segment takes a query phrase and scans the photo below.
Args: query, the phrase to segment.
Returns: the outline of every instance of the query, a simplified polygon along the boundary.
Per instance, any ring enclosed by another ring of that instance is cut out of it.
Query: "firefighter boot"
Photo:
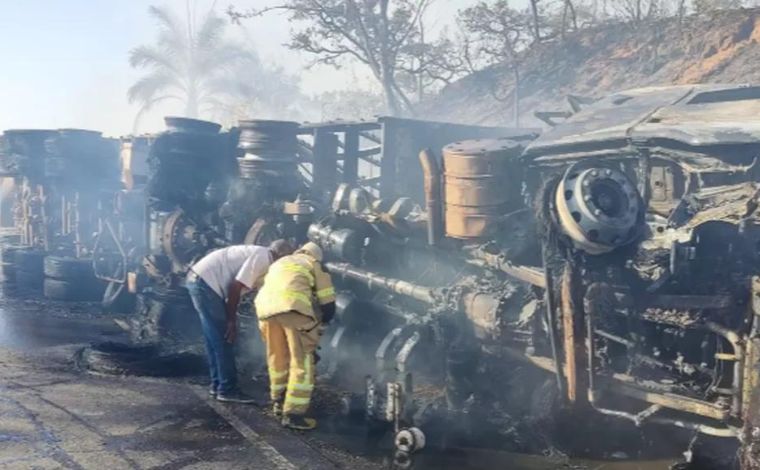
[[[282,425],[287,428],[306,431],[315,429],[317,425],[317,420],[312,418],[307,418],[302,415],[294,415],[284,414],[282,421]]]

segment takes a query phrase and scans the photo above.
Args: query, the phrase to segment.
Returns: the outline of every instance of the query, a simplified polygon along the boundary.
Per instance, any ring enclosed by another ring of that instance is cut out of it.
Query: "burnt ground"
[[[717,11],[687,17],[680,21],[671,17],[634,24],[612,23],[602,24],[544,42],[525,51],[521,59],[519,92],[522,126],[544,128],[545,124],[533,116],[535,111],[570,110],[565,97],[572,95],[596,98],[631,88],[702,83],[722,83],[737,84],[760,83],[760,8]],[[438,120],[471,124],[512,125],[514,80],[512,68],[504,63],[479,71],[449,85],[420,111],[422,116]]]
[[[126,335],[114,322],[117,317],[100,313],[96,306],[13,298],[1,294],[0,301],[0,469],[153,469],[343,469],[370,470],[388,468],[383,462],[390,453],[390,436],[374,436],[359,424],[351,425],[336,412],[337,399],[327,386],[320,386],[315,401],[320,408],[320,430],[305,434],[284,430],[264,408],[241,405],[225,405],[207,399],[203,376],[174,379],[95,375],[81,370],[74,359],[81,348],[91,342],[127,340]],[[415,468],[434,469],[560,469],[651,470],[668,468],[672,460],[649,462],[575,462],[564,456],[528,456],[472,449],[460,449],[455,451],[422,453]],[[263,398],[265,394],[262,380],[247,383],[248,391]]]

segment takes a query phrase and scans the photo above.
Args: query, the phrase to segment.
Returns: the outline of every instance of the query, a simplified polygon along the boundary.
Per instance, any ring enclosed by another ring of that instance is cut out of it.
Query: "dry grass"
[[[538,121],[532,118],[534,110],[567,109],[564,100],[567,95],[599,96],[616,91],[644,86],[701,83],[760,83],[760,9],[717,12],[709,17],[689,17],[681,23],[674,20],[662,20],[633,28],[628,25],[606,25],[572,35],[561,42],[546,43],[535,48],[526,56],[522,72],[523,80],[520,90],[523,125],[539,125]],[[425,110],[428,117],[467,123],[509,125],[512,106],[512,75],[508,69],[493,67],[474,76],[467,77],[451,85]],[[494,83],[504,99],[494,99]]]

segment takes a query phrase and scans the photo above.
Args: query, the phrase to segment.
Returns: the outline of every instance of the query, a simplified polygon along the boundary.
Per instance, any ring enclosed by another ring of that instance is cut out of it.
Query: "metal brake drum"
[[[555,200],[558,219],[564,233],[571,238],[576,248],[593,255],[606,253],[631,242],[638,235],[643,204],[634,184],[626,174],[617,169],[600,166],[584,167],[573,165],[563,176],[556,190]]]

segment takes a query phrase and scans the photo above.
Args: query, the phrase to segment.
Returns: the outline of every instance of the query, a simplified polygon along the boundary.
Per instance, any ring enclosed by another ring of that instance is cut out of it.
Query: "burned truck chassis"
[[[364,415],[372,420],[393,423],[397,433],[404,435],[424,426],[427,407],[440,406],[442,400],[449,412],[461,411],[478,392],[472,372],[486,361],[492,363],[501,358],[503,367],[521,360],[555,375],[556,389],[564,406],[580,411],[592,408],[604,415],[625,419],[639,426],[654,424],[673,426],[717,437],[742,437],[752,386],[742,381],[751,375],[752,348],[745,347],[745,335],[713,321],[688,325],[688,331],[671,324],[661,328],[654,320],[655,329],[671,328],[667,336],[701,335],[699,362],[692,362],[694,347],[669,359],[670,349],[646,355],[647,339],[654,337],[642,332],[641,340],[629,339],[625,333],[605,329],[600,318],[623,309],[627,332],[643,330],[631,316],[639,308],[666,310],[738,309],[749,312],[740,325],[753,321],[755,313],[750,307],[748,288],[744,299],[723,295],[697,295],[651,294],[648,299],[632,302],[629,288],[617,289],[606,280],[597,281],[590,268],[568,262],[555,269],[542,269],[517,265],[492,254],[480,258],[459,258],[459,269],[471,271],[447,287],[436,288],[382,275],[344,262],[327,262],[326,267],[340,283],[354,293],[341,304],[341,324],[329,340],[332,372],[340,369],[341,350],[353,351],[351,332],[365,331],[352,339],[366,344],[366,328],[379,329],[388,322],[387,335],[375,337],[374,377],[366,383],[365,394],[346,406],[350,410],[362,402]],[[526,325],[498,325],[507,310],[516,308],[508,299],[524,296],[536,301],[533,317]],[[420,378],[444,384],[443,396],[420,399],[413,386]],[[697,387],[688,382],[703,375],[712,379],[708,389],[714,400],[700,399]],[[612,363],[606,350],[623,347],[625,351],[616,355],[629,358],[625,367]],[[382,321],[354,318],[369,309],[379,315],[382,311],[394,319]],[[752,297],[757,296],[760,280],[752,278]],[[490,334],[494,328],[508,333],[508,339]],[[432,256],[452,256],[444,250],[431,249]],[[409,451],[399,451],[399,462],[407,461]],[[473,280],[484,276],[498,278],[485,283]],[[366,294],[362,307],[350,305]],[[709,337],[721,346],[705,347]],[[730,366],[712,370],[708,368],[723,364]],[[483,252],[483,246],[469,252]],[[526,289],[525,280],[533,283]],[[709,360],[711,350],[715,359]]]
[[[120,205],[141,205],[142,191],[126,192],[111,215],[104,215],[93,249],[97,275],[120,288],[160,297],[158,303],[179,305],[182,276],[191,262],[217,246],[285,237],[301,242],[308,238],[323,247],[329,269],[339,288],[337,321],[323,343],[324,368],[356,392],[345,399],[345,411],[394,431],[397,467],[409,468],[412,455],[436,438],[436,433],[466,423],[477,428],[492,420],[496,436],[509,431],[497,416],[540,415],[532,431],[561,425],[541,420],[565,413],[592,423],[597,417],[622,419],[637,426],[663,425],[743,443],[743,466],[760,469],[756,442],[760,442],[760,338],[760,303],[757,145],[760,133],[710,129],[710,122],[721,123],[721,108],[748,99],[760,102],[758,89],[697,86],[632,91],[604,98],[541,136],[532,131],[464,126],[399,119],[309,126],[269,121],[242,122],[243,139],[202,121],[176,120],[158,140],[167,145],[151,147],[152,156],[166,183],[154,179],[140,220],[124,220]],[[700,120],[702,134],[689,140],[692,128],[679,128],[674,117],[688,119],[692,102],[699,116],[713,112],[717,118]],[[190,157],[209,166],[206,174],[176,178],[172,164],[187,169]],[[224,154],[224,163],[211,164],[209,156]],[[522,401],[511,398],[521,387]],[[219,187],[229,188],[226,201]]]
[[[556,410],[595,410],[597,415],[619,418],[637,426],[664,425],[719,438],[734,438],[743,444],[743,468],[757,468],[753,442],[759,437],[757,349],[760,279],[757,276],[758,225],[756,142],[713,142],[691,148],[675,139],[623,137],[620,143],[579,142],[552,147],[542,137],[524,146],[519,155],[505,155],[524,166],[522,202],[514,207],[502,208],[487,232],[477,237],[452,236],[435,225],[444,225],[448,194],[429,182],[454,180],[432,169],[427,155],[421,155],[427,206],[400,211],[398,201],[375,199],[349,190],[362,204],[334,202],[333,214],[312,226],[308,236],[323,247],[332,261],[325,265],[350,295],[341,300],[340,326],[329,339],[334,361],[340,362],[340,349],[351,351],[373,344],[374,380],[368,380],[364,394],[348,403],[362,403],[365,417],[392,423],[408,440],[408,427],[424,429],[425,408],[435,403],[412,386],[431,377],[445,390],[436,398],[449,412],[462,412],[483,392],[472,382],[472,372],[494,362],[503,364],[501,375],[523,362],[553,374],[554,392],[560,397]],[[709,89],[685,90],[659,110],[688,100],[702,104],[702,95],[715,92]],[[409,448],[400,449],[399,461],[408,460]],[[491,142],[479,142],[483,156]],[[367,329],[386,332],[367,336]],[[476,185],[485,194],[482,178]]]

